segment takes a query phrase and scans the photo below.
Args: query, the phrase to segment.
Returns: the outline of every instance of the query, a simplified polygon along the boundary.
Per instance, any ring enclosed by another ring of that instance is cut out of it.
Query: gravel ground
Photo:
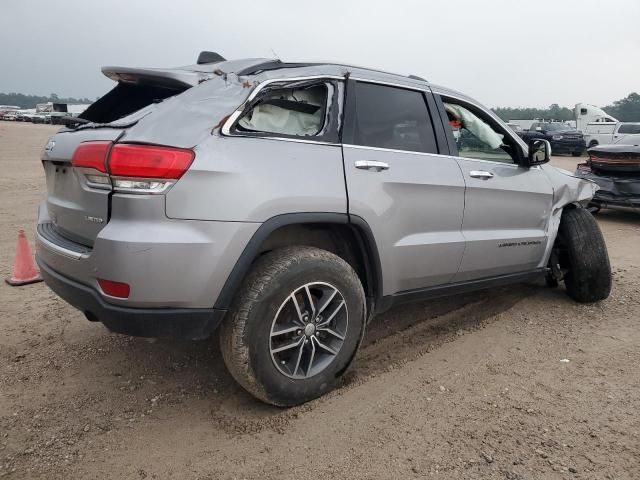
[[[609,300],[591,306],[573,303],[562,290],[531,283],[393,309],[373,322],[356,364],[341,389],[301,407],[283,410],[259,404],[237,387],[225,370],[215,342],[153,341],[110,334],[101,325],[90,323],[41,284],[15,288],[0,284],[0,478],[157,479],[316,478],[627,479],[640,479],[640,252],[640,216],[634,212],[603,211],[598,219],[607,241],[614,271],[614,290]],[[24,227],[33,239],[37,205],[45,192],[39,151],[57,127],[0,121],[0,274],[10,276],[18,228]],[[577,159],[566,157],[553,159],[556,164],[572,170]]]

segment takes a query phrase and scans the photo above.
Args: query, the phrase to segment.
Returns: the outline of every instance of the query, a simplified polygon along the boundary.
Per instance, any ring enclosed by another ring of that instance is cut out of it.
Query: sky
[[[257,1],[167,0],[0,0],[0,92],[96,98],[114,85],[100,73],[100,66],[170,67],[194,63],[200,50],[216,51],[226,58],[277,57],[284,61],[335,61],[419,76],[470,95],[487,106],[544,107],[554,103],[569,107],[581,101],[603,106],[640,90],[640,0],[458,0],[452,1],[384,0],[323,0],[319,2],[284,0]]]

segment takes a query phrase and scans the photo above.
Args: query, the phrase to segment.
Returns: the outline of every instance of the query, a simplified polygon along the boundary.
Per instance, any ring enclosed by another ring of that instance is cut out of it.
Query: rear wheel
[[[605,242],[597,222],[587,209],[580,208],[568,208],[563,211],[557,239],[552,258],[557,260],[557,265],[552,265],[552,269],[561,272],[569,296],[579,302],[594,302],[605,299],[609,296],[611,289],[611,272],[608,254]]]
[[[593,140],[589,143],[588,148],[592,148],[598,146],[598,142],[595,140]]]
[[[365,298],[363,288],[355,271],[341,258],[329,252],[314,247],[288,247],[268,253],[258,260],[242,286],[221,329],[220,342],[223,358],[232,376],[250,393],[264,402],[279,406],[291,406],[303,403],[320,396],[336,386],[354,358],[364,332],[365,320]]]

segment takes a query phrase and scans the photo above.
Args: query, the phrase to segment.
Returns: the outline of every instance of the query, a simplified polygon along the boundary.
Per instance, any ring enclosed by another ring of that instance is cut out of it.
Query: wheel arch
[[[228,277],[215,303],[214,308],[228,309],[235,295],[257,258],[266,253],[280,247],[296,245],[307,245],[325,249],[339,256],[349,263],[358,274],[363,285],[367,299],[367,312],[373,312],[376,300],[382,298],[382,274],[379,254],[373,233],[365,220],[357,216],[339,213],[311,212],[313,213],[295,213],[279,215],[271,218],[261,225],[247,244]]]

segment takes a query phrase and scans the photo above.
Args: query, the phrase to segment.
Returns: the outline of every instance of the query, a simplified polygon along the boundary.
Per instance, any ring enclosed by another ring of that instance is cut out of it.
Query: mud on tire
[[[225,364],[236,381],[251,394],[264,402],[279,406],[293,406],[312,400],[335,388],[353,360],[364,334],[365,320],[365,295],[358,276],[351,266],[341,258],[327,251],[312,247],[286,247],[271,252],[258,259],[242,285],[220,330],[220,347]],[[305,346],[297,350],[276,352],[283,347],[274,348],[274,341],[286,347],[299,341]],[[341,321],[340,325],[329,323],[331,334],[321,327],[332,312],[336,312],[331,323]],[[306,329],[305,325],[319,321]],[[330,300],[333,289],[337,291]],[[333,357],[330,351],[338,352]],[[280,338],[280,332],[287,332]],[[325,306],[324,301],[332,303]]]
[[[573,299],[579,302],[594,302],[605,299],[609,296],[612,282],[610,264],[606,245],[600,229],[595,219],[585,208],[567,208],[563,212],[559,229],[557,245],[560,252],[560,265],[567,270],[564,279],[568,295]]]

